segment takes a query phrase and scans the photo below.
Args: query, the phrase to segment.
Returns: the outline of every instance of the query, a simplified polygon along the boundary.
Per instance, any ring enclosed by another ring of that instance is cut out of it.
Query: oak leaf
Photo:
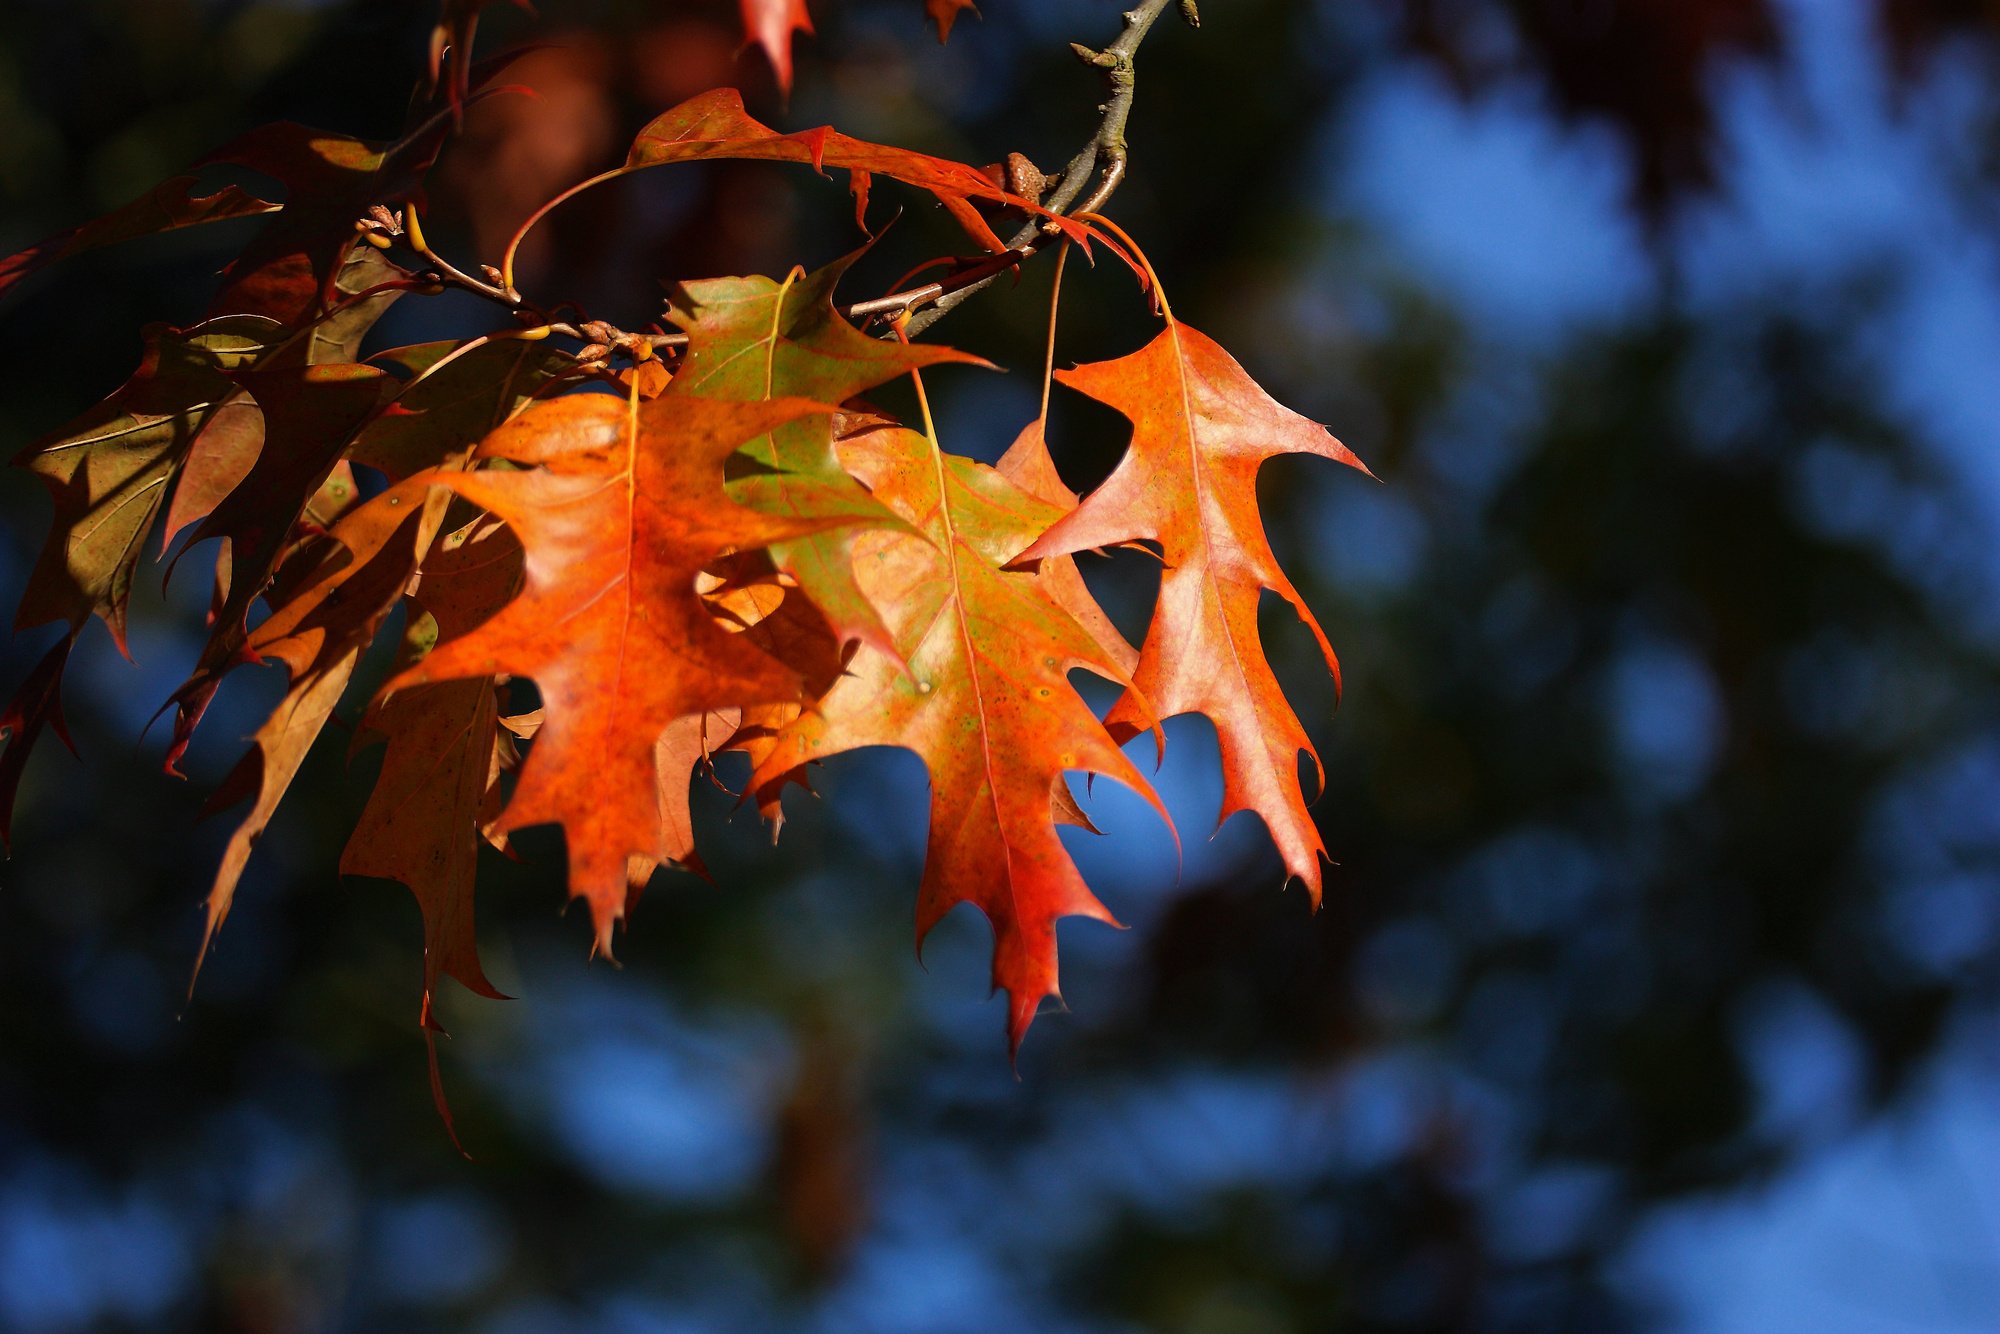
[[[1132,678],[1141,693],[1120,699],[1106,719],[1114,734],[1126,738],[1164,718],[1195,711],[1209,717],[1218,732],[1225,778],[1221,820],[1246,809],[1262,817],[1291,875],[1301,878],[1317,905],[1324,847],[1308,813],[1298,774],[1298,755],[1318,756],[1265,659],[1258,631],[1258,603],[1267,588],[1285,598],[1313,634],[1338,685],[1338,662],[1322,629],[1277,563],[1266,538],[1256,499],[1256,473],[1266,459],[1285,453],[1310,453],[1367,471],[1357,458],[1323,427],[1277,404],[1218,344],[1169,315],[1167,327],[1143,348],[1127,356],[1055,373],[1059,382],[1117,409],[1133,423],[1132,445],[1107,480],[1021,554],[1027,560],[1139,541],[1157,542],[1165,563],[1156,610]]]
[[[400,597],[445,511],[442,504],[373,503],[356,507],[297,560],[308,568],[292,577],[297,584],[268,617],[245,635],[244,654],[247,660],[277,660],[290,677],[286,695],[254,737],[252,747],[211,797],[207,810],[220,811],[251,795],[255,803],[229,840],[207,901],[203,956],[227,916],[250,855],[341,696],[360,657]]]
[[[1016,1050],[1043,998],[1058,992],[1055,921],[1071,914],[1115,922],[1082,879],[1055,831],[1059,813],[1075,809],[1063,775],[1070,770],[1109,776],[1139,794],[1167,819],[1158,797],[1070,684],[1066,673],[1078,667],[1130,688],[1129,677],[1052,597],[1038,574],[1005,569],[1061,512],[981,464],[942,453],[928,437],[905,428],[885,425],[842,441],[844,464],[924,535],[866,532],[855,543],[864,588],[884,610],[909,670],[864,646],[826,696],[785,729],[751,777],[756,790],[781,781],[802,764],[863,746],[894,745],[915,751],[929,767],[932,789],[928,847],[917,913],[918,941],[958,902],[973,902],[994,928],[993,984],[1009,992],[1009,1042]]]
[[[0,846],[11,851],[12,814],[25,766],[43,727],[52,727],[74,755],[75,749],[62,712],[60,693],[63,673],[80,627],[66,633],[42,657],[0,713],[0,739],[4,739],[4,750],[0,750]]]
[[[522,465],[520,470],[422,473],[408,483],[446,486],[508,523],[526,551],[524,588],[504,609],[466,636],[445,643],[384,687],[389,691],[458,677],[530,676],[541,692],[546,715],[498,828],[502,833],[549,822],[562,824],[568,840],[571,894],[590,902],[598,949],[607,951],[625,909],[631,858],[666,863],[682,852],[662,805],[656,745],[675,720],[715,710],[798,698],[798,672],[719,626],[694,586],[700,571],[724,554],[802,535],[846,520],[762,516],[729,501],[722,464],[742,444],[787,422],[832,409],[798,398],[743,405],[669,394],[648,401],[582,393],[532,405],[481,444],[480,458]]]
[[[209,223],[262,215],[282,207],[230,184],[207,196],[192,193],[200,179],[192,174],[170,178],[128,204],[90,222],[50,237],[0,261],[0,295],[4,295],[12,286],[50,264],[76,254],[139,237]]]
[[[196,529],[193,540],[226,539],[226,592],[194,671],[172,698],[178,709],[165,766],[173,773],[210,701],[226,672],[250,659],[248,617],[294,540],[298,522],[324,482],[332,475],[355,430],[388,398],[396,382],[382,369],[352,363],[278,371],[248,371],[238,377],[263,409],[267,442],[246,476]]]
[[[438,979],[448,975],[479,995],[500,998],[479,963],[475,934],[474,889],[479,843],[500,812],[499,774],[512,758],[512,735],[501,728],[496,682],[490,675],[418,685],[388,695],[368,708],[354,746],[386,742],[379,776],[340,860],[341,873],[390,879],[405,884],[418,900],[424,921],[424,989],[420,1021],[428,1031],[438,1028],[432,1010]],[[522,552],[511,530],[491,519],[479,519],[438,541],[425,558],[399,662],[406,667],[422,660],[439,643],[468,635],[509,601],[521,582]]]
[[[136,566],[181,465],[198,455],[233,466],[247,450],[253,459],[263,433],[262,410],[229,374],[266,351],[276,327],[267,321],[237,317],[211,321],[182,332],[158,326],[146,330],[146,347],[138,370],[109,399],[61,431],[30,446],[15,462],[42,477],[55,505],[54,521],[15,618],[17,629],[59,620],[76,627],[93,614],[102,618],[123,651],[127,607]],[[180,524],[212,507],[206,479],[199,469],[192,480],[183,476],[172,506]]]
[[[713,159],[748,159],[808,164],[816,170],[837,168],[849,171],[859,221],[865,210],[872,179],[877,176],[901,181],[929,192],[983,249],[996,254],[1008,249],[973,205],[975,200],[1036,214],[1084,247],[1103,236],[1085,223],[1050,213],[1038,203],[1004,189],[977,168],[959,162],[853,138],[825,126],[781,135],[748,115],[737,90],[725,88],[709,91],[661,114],[639,132],[624,166],[598,180],[654,166]]]

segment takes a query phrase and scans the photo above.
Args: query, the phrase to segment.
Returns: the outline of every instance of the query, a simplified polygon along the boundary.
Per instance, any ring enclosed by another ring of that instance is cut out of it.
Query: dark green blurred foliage
[[[1683,156],[1708,130],[1708,52],[1691,56],[1673,95],[1614,104],[1568,83],[1558,4],[1300,5],[1244,0],[1148,41],[1120,219],[1146,242],[1181,314],[1231,347],[1282,401],[1334,426],[1383,484],[1284,461],[1263,479],[1274,544],[1343,654],[1340,712],[1288,615],[1268,618],[1330,775],[1317,812],[1337,865],[1315,918],[1257,838],[1232,825],[1201,874],[1105,896],[1131,933],[1076,923],[1063,934],[1070,1015],[1039,1022],[1014,1080],[984,982],[984,926],[955,916],[913,968],[907,934],[922,834],[921,770],[906,755],[832,768],[775,848],[719,787],[696,795],[714,884],[663,875],[636,914],[617,970],[585,961],[586,928],[560,915],[560,841],[547,831],[482,870],[482,935],[505,1005],[446,995],[445,1074],[473,1164],[457,1158],[431,1112],[417,1028],[418,917],[399,886],[338,881],[332,869],[374,761],[330,734],[263,845],[197,994],[182,999],[208,875],[224,833],[133,738],[193,655],[199,572],[134,602],[134,669],[92,630],[68,702],[84,765],[47,746],[31,770],[0,910],[0,1319],[35,1328],[344,1329],[1613,1329],[1653,1317],[1616,1267],[1650,1210],[1698,1191],[1758,1182],[1898,1097],[1956,1022],[1992,1001],[1992,958],[1929,935],[1911,896],[1940,875],[1993,876],[1995,606],[1981,526],[1961,488],[1852,364],[1847,331],[1877,311],[1869,282],[1830,283],[1806,300],[1681,307],[1667,295],[1533,352],[1501,356],[1326,197],[1329,151],[1364,80],[1488,30],[1487,77],[1549,81],[1551,106],[1629,131],[1632,197],[1669,216],[1710,173]],[[281,116],[372,134],[394,127],[422,51],[427,5],[23,0],[0,31],[0,249],[102,212],[255,121]],[[787,118],[985,161],[1017,149],[1052,168],[1087,134],[1094,90],[1054,39],[1102,40],[1115,7],[992,0],[939,52],[905,0],[822,7]],[[749,165],[625,183],[560,214],[527,282],[630,321],[654,309],[660,280],[829,259],[855,242],[838,188]],[[200,234],[84,257],[17,293],[0,319],[0,445],[11,451],[95,402],[129,371],[143,321],[192,319],[221,250]],[[593,171],[670,91],[730,60],[730,6],[545,1],[544,27],[496,6],[494,37],[553,30],[582,44],[543,67],[576,134],[533,161]],[[940,423],[957,446],[993,457],[1032,411],[1048,277],[1041,270],[953,315],[937,335],[1015,368],[1006,379],[940,376]],[[474,258],[510,169],[504,127],[473,127],[436,200],[441,245]],[[1125,352],[1151,327],[1126,277],[1073,265],[1065,303],[1064,359]],[[1858,1069],[1859,1097],[1798,1106],[1758,1056],[1798,1032],[1828,1034]],[[276,686],[239,672],[191,757],[198,780],[223,771]],[[1080,486],[1111,466],[1118,421],[1059,398],[1057,448]],[[1988,38],[1976,7],[1887,6],[1898,52]],[[950,241],[913,211],[858,273],[857,297]],[[23,476],[1,491],[13,588],[33,560],[45,502]],[[407,300],[381,336],[409,342],[484,312]],[[1126,600],[1146,593],[1143,561],[1087,566]],[[1716,6],[1740,17],[1743,51],[1777,42],[1760,6]],[[42,649],[31,634],[7,650],[9,684]]]

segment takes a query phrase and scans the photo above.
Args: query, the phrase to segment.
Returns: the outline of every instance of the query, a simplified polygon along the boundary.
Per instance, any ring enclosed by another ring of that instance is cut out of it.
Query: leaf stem
[[[1142,0],[1123,15],[1124,29],[1102,52],[1072,44],[1084,62],[1103,70],[1111,89],[1094,135],[1068,165],[1044,202],[1050,212],[1105,223],[1098,212],[1117,190],[1126,172],[1127,152],[1125,132],[1136,91],[1135,53],[1162,13],[1178,2],[1185,17],[1191,7],[1182,0]],[[614,170],[576,185],[537,208],[510,240],[492,281],[481,280],[456,267],[428,247],[414,206],[406,210],[405,239],[428,266],[439,287],[457,288],[493,301],[545,332],[584,340],[592,346],[637,356],[642,342],[657,353],[687,345],[686,333],[630,334],[598,321],[569,322],[550,319],[546,311],[525,300],[514,285],[512,269],[521,240],[540,219],[569,198],[618,173]],[[943,279],[841,308],[844,316],[857,322],[890,315],[904,338],[921,332],[963,301],[1021,265],[1062,233],[1045,220],[1024,224],[1004,250]],[[1121,228],[1105,224],[1130,247],[1130,237]],[[1077,199],[1095,176],[1095,184],[1081,200]]]
[[[1086,63],[1103,70],[1110,88],[1096,133],[1067,166],[1053,191],[1042,201],[1052,213],[1094,213],[1102,209],[1123,181],[1127,162],[1126,128],[1136,92],[1135,53],[1161,14],[1177,0],[1142,0],[1123,15],[1125,27],[1119,37],[1100,52],[1075,44],[1071,47]],[[919,333],[996,278],[996,274],[938,297],[910,321],[909,332]],[[1043,222],[1030,221],[1010,241],[1010,250],[1031,254],[1043,247],[1053,233]],[[1096,183],[1079,203],[1078,197],[1095,175]]]
[[[1066,242],[1057,249],[1048,321],[1044,374],[1038,419],[1046,427],[1052,390],[1059,303],[1064,269],[1070,246]]]
[[[1121,240],[1131,251],[1146,275],[1163,317],[1169,324],[1174,322],[1171,308],[1157,273],[1140,247],[1124,229],[1108,218],[1094,213],[1080,212],[1074,216],[1102,227]]]

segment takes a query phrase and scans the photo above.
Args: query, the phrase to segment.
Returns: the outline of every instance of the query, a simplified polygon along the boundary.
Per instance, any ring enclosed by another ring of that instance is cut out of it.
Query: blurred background
[[[1248,816],[1206,839],[1221,797],[1211,730],[1178,720],[1160,778],[1187,850],[1116,789],[1089,803],[1108,836],[1075,838],[1085,873],[1130,930],[1065,925],[1065,1013],[1042,1016],[1011,1073],[977,913],[957,912],[911,960],[926,778],[913,756],[879,751],[830,765],[776,848],[724,790],[697,784],[698,828],[714,883],[663,873],[637,911],[616,968],[587,962],[587,922],[563,912],[561,838],[549,830],[482,868],[481,941],[505,1004],[446,990],[443,1065],[469,1164],[432,1113],[418,1028],[419,919],[405,889],[333,874],[375,763],[332,729],[258,852],[195,997],[182,996],[226,819],[196,823],[203,795],[280,692],[277,668],[232,677],[178,784],[140,730],[195,657],[203,579],[139,590],[129,665],[92,629],[66,701],[84,764],[45,742],[25,783],[0,913],[0,1328],[17,1329],[640,1331],[1990,1330],[2000,1325],[2000,450],[2000,7],[1971,0],[1209,0],[1200,32],[1167,18],[1142,49],[1131,175],[1112,212],[1147,245],[1180,314],[1229,348],[1280,400],[1333,428],[1382,478],[1289,458],[1262,475],[1273,542],[1344,658],[1341,708],[1289,613],[1265,627],[1330,775],[1316,813],[1336,866],[1315,917]],[[534,203],[613,160],[648,115],[716,83],[741,80],[757,113],[989,163],[1017,150],[1053,171],[1088,137],[1099,85],[1065,50],[1116,33],[1112,0],[989,0],[939,48],[916,0],[817,0],[787,107],[725,0],[541,0],[539,19],[496,5],[489,36],[548,40],[514,75],[542,94],[479,107],[434,181],[435,238],[463,263],[487,260]],[[0,34],[0,253],[119,204],[249,125],[281,117],[382,137],[398,126],[434,8],[418,0],[10,0]],[[648,174],[581,199],[536,236],[523,285],[632,326],[657,313],[661,280],[824,263],[858,242],[840,185],[741,163]],[[93,404],[133,368],[143,321],[196,319],[231,239],[213,228],[72,260],[0,310],[0,444],[9,454]],[[1047,264],[955,312],[934,334],[1013,369],[940,371],[932,384],[947,445],[990,460],[1036,409]],[[1154,327],[1127,276],[1071,265],[1058,355],[1066,362],[1121,355]],[[875,217],[905,212],[853,279],[857,300],[952,243],[931,209],[881,189]],[[1118,418],[1059,391],[1052,437],[1075,485],[1101,477],[1124,442]],[[46,522],[40,486],[18,473],[2,489],[4,587],[20,588]],[[371,347],[490,328],[490,312],[448,299],[403,301]],[[1149,593],[1143,560],[1085,565],[1128,628]],[[44,630],[7,646],[9,690],[46,646]]]

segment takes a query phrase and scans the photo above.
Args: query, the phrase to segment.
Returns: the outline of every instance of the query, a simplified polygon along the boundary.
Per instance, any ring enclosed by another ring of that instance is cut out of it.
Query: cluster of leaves
[[[395,669],[366,705],[355,746],[385,745],[379,779],[339,864],[343,872],[404,882],[424,909],[426,1031],[440,976],[493,996],[474,945],[474,879],[482,841],[504,850],[514,830],[553,822],[566,833],[571,894],[588,901],[600,950],[656,867],[700,868],[688,799],[690,779],[719,750],[745,751],[754,765],[745,794],[776,827],[784,791],[832,755],[875,744],[914,750],[931,772],[930,837],[917,914],[920,935],[960,901],[988,915],[1014,1045],[1057,984],[1055,921],[1066,914],[1111,920],[1063,849],[1058,825],[1088,826],[1064,775],[1106,774],[1166,811],[1120,744],[1180,713],[1203,713],[1219,732],[1228,814],[1254,811],[1317,902],[1323,854],[1300,784],[1299,755],[1313,751],[1260,649],[1257,608],[1266,589],[1285,598],[1335,657],[1265,542],[1254,486],[1263,459],[1293,452],[1360,465],[1325,429],[1274,403],[1221,347],[1175,318],[1135,246],[1102,217],[1059,217],[979,169],[818,129],[782,134],[752,119],[730,89],[670,109],[641,131],[620,173],[671,163],[748,158],[847,170],[862,223],[874,179],[900,180],[939,201],[979,247],[958,274],[1021,262],[991,231],[994,210],[1036,220],[1054,248],[1105,247],[1134,261],[1164,326],[1141,350],[1052,376],[1131,420],[1130,451],[1104,484],[1081,501],[1061,481],[1043,440],[1047,404],[995,468],[944,451],[922,390],[924,369],[978,359],[904,336],[912,298],[864,303],[886,327],[870,331],[833,302],[845,260],[818,272],[687,281],[669,299],[665,327],[634,335],[594,321],[561,322],[519,296],[504,266],[473,279],[429,249],[414,204],[465,99],[489,95],[501,63],[437,77],[400,140],[382,145],[284,123],[254,131],[129,206],[0,263],[0,290],[61,255],[152,231],[264,216],[198,325],[147,328],[139,368],[107,401],[23,454],[54,500],[54,522],[17,620],[66,628],[0,718],[0,831],[38,734],[62,729],[60,682],[78,635],[94,617],[124,650],[127,601],[143,554],[183,556],[213,539],[217,556],[206,646],[172,701],[171,771],[224,678],[241,665],[276,659],[290,686],[210,805],[249,803],[207,898],[208,935],[223,923],[250,853],[378,634],[401,625]],[[1070,556],[1134,543],[1158,551],[1165,568],[1149,630],[1134,649],[1095,603]],[[391,302],[452,287],[481,292],[505,310],[489,333],[362,354],[363,339]],[[921,430],[888,418],[860,396],[906,375],[916,381]],[[195,194],[211,164],[243,167],[282,186],[282,203],[236,187]],[[1070,683],[1079,668],[1124,690],[1101,720]],[[515,678],[533,681],[542,707],[520,714],[509,704]],[[460,41],[479,6],[449,3]]]

